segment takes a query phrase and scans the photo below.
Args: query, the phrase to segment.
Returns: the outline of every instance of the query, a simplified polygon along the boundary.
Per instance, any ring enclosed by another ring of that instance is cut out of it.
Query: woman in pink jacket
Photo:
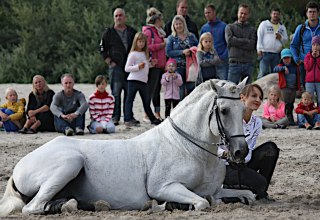
[[[304,61],[304,65],[306,72],[306,77],[305,81],[306,83],[306,91],[310,93],[312,96],[312,102],[314,98],[314,93],[316,94],[317,98],[317,104],[319,108],[320,102],[320,36],[314,36],[312,39],[312,49],[305,57]]]
[[[285,114],[285,104],[281,99],[281,90],[276,86],[272,86],[269,90],[268,94],[268,98],[267,102],[264,103],[263,108],[262,124],[263,128],[273,128],[275,129],[280,128],[284,129],[288,126],[289,122],[289,121]]]
[[[165,40],[166,33],[162,28],[163,24],[163,20],[162,13],[158,10],[153,7],[147,10],[147,17],[146,21],[147,25],[142,27],[142,31],[147,37],[147,45],[149,49],[151,59],[156,60],[155,66],[149,69],[148,80],[147,85],[148,83],[148,88],[150,99],[150,103],[153,102],[155,116],[158,118],[161,118],[160,111],[160,95],[161,85],[160,83],[161,77],[164,72],[166,61],[165,49],[166,45],[166,38]],[[145,114],[144,121],[148,121],[148,118]]]
[[[177,64],[175,59],[171,58],[169,58],[166,65],[167,72],[162,75],[161,83],[165,88],[164,94],[165,104],[165,117],[168,117],[170,114],[171,108],[173,108],[178,104],[180,100],[180,96],[179,91],[180,91],[180,87],[183,83],[182,78],[180,74],[176,72],[176,68]]]

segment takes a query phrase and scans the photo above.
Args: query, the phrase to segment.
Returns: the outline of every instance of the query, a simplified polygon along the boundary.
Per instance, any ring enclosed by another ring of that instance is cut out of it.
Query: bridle
[[[214,102],[211,110],[210,111],[208,123],[210,128],[210,122],[212,118],[213,113],[215,113],[218,127],[219,134],[221,138],[222,144],[228,147],[229,149],[229,141],[231,138],[244,137],[246,136],[244,134],[240,134],[234,135],[228,137],[225,132],[224,126],[223,126],[219,112],[219,109],[217,104],[217,100],[220,99],[225,99],[238,100],[241,98],[239,97],[219,96],[218,95],[214,97]],[[216,157],[218,157],[218,155],[204,148],[197,143],[201,142],[203,144],[207,145],[211,145],[210,143],[203,141],[196,140],[196,139],[188,134],[180,128],[175,124],[171,117],[168,117],[170,123],[176,132],[192,143],[199,148]],[[232,152],[229,156],[233,157]]]

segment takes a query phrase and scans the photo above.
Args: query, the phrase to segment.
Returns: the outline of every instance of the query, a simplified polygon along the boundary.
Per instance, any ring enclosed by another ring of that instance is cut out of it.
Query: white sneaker
[[[82,128],[78,127],[76,127],[75,131],[76,135],[84,135],[84,130]]]
[[[78,202],[74,199],[70,199],[70,200],[66,202],[66,203],[61,206],[61,212],[64,213],[68,213],[73,212],[78,210],[77,205],[78,207]]]
[[[68,127],[66,128],[65,129],[65,135],[68,136],[73,136],[74,134],[74,130],[72,128]]]

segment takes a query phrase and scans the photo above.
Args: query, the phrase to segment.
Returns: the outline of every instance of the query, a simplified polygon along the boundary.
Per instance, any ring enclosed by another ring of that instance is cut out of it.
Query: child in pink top
[[[281,90],[276,86],[272,86],[269,90],[268,94],[268,98],[267,102],[264,103],[263,108],[263,114],[262,119],[263,127],[266,128],[276,128],[274,129],[280,128],[284,129],[288,126],[289,122],[288,119],[285,114],[285,104],[281,99]]]

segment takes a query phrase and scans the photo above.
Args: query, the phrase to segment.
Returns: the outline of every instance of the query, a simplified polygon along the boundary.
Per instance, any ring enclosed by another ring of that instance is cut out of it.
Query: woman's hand
[[[189,56],[190,54],[190,50],[189,49],[185,49],[184,48],[183,53],[185,56]]]

